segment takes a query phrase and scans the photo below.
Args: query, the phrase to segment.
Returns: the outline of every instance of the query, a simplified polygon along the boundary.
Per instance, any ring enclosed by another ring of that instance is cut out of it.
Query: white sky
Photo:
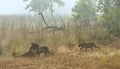
[[[23,9],[25,8],[25,4],[24,4],[23,0],[0,0],[0,14],[28,14],[29,12],[30,11]],[[71,13],[71,9],[74,5],[76,0],[63,0],[65,3],[64,7],[56,8],[55,6],[55,10],[57,14],[70,14]]]

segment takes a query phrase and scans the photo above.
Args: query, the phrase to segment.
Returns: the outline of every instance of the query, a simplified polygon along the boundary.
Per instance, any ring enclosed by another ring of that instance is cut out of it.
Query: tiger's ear
[[[34,45],[34,43],[31,43],[31,45]]]

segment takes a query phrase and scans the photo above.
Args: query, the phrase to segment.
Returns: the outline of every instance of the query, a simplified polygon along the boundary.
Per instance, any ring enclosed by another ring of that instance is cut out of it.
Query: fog
[[[25,8],[26,4],[22,1],[24,0],[0,0],[0,14],[2,15],[6,14],[4,15],[9,14],[29,14],[31,13],[27,10],[25,10]],[[56,5],[54,8],[55,8],[55,14],[62,14],[66,15],[64,14],[68,15],[71,14],[71,8],[75,5],[75,1],[77,0],[62,0],[66,3],[65,4],[63,7],[59,7],[59,9]],[[62,10],[62,11],[61,12],[61,10]],[[63,12],[63,10],[64,10],[64,11]]]

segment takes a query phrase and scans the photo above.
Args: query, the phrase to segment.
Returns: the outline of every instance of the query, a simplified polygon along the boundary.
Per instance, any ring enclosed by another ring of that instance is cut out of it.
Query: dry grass
[[[47,32],[42,29],[45,27],[40,19],[39,19],[34,16],[0,16],[0,55],[3,54],[0,57],[0,69],[120,69],[120,52],[119,48],[120,42],[119,44],[120,39],[118,35],[117,37],[110,35],[112,34],[108,34],[107,29],[100,25],[96,24],[91,25],[89,26],[85,26],[79,24],[81,23],[76,23],[72,21],[64,21],[66,20],[58,21],[56,22],[57,26],[61,26],[65,27],[65,30],[61,30],[52,32]],[[40,45],[45,45],[49,47],[51,51],[54,55],[48,56],[43,56],[32,58],[14,58],[10,57],[13,55],[20,54],[27,52],[29,50],[30,44],[31,42],[35,42],[39,44]],[[94,42],[99,46],[101,47],[101,50],[94,49],[96,50],[92,51],[79,51],[77,47],[78,43],[83,41],[88,42],[94,41],[92,42]],[[48,23],[51,24],[52,26],[52,23]]]
[[[74,51],[63,53],[58,54],[50,56],[44,56],[44,55],[39,57],[31,58],[19,58],[3,57],[5,58],[1,57],[0,60],[0,69],[9,69],[7,68],[12,69],[119,69],[120,67],[120,50],[118,49],[113,49],[115,50],[111,52],[111,49],[113,48],[109,48],[108,50],[107,48],[108,53],[105,53],[100,50],[97,51],[97,50],[85,52]],[[106,49],[101,49],[104,50]]]

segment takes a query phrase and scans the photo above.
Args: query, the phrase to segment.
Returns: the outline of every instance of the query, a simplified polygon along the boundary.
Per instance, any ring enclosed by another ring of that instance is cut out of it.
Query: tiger
[[[34,49],[35,50],[37,55],[39,55],[40,56],[43,52],[45,55],[49,55],[50,53],[49,48],[46,46],[39,46],[38,44],[32,43],[31,42],[32,47],[31,45],[31,49]]]
[[[86,43],[85,42],[78,45],[79,48],[80,46],[81,51],[84,47],[87,51],[87,48],[90,48],[92,51],[94,46],[94,48],[99,48],[101,47],[97,47],[95,43],[94,42]]]
[[[43,52],[45,55],[49,55],[50,53],[49,48],[46,46],[39,46],[39,45],[35,43],[31,43],[31,47],[30,47],[29,51],[21,55],[15,55],[12,57],[33,57],[40,56]]]
[[[38,55],[40,56],[43,52],[45,55],[49,55],[50,53],[50,51],[48,47],[46,46],[41,46],[40,45]]]
[[[31,46],[28,52],[25,53],[20,55],[14,55],[12,56],[16,58],[17,57],[36,57],[38,55],[39,51],[39,45],[35,43],[31,43]]]

